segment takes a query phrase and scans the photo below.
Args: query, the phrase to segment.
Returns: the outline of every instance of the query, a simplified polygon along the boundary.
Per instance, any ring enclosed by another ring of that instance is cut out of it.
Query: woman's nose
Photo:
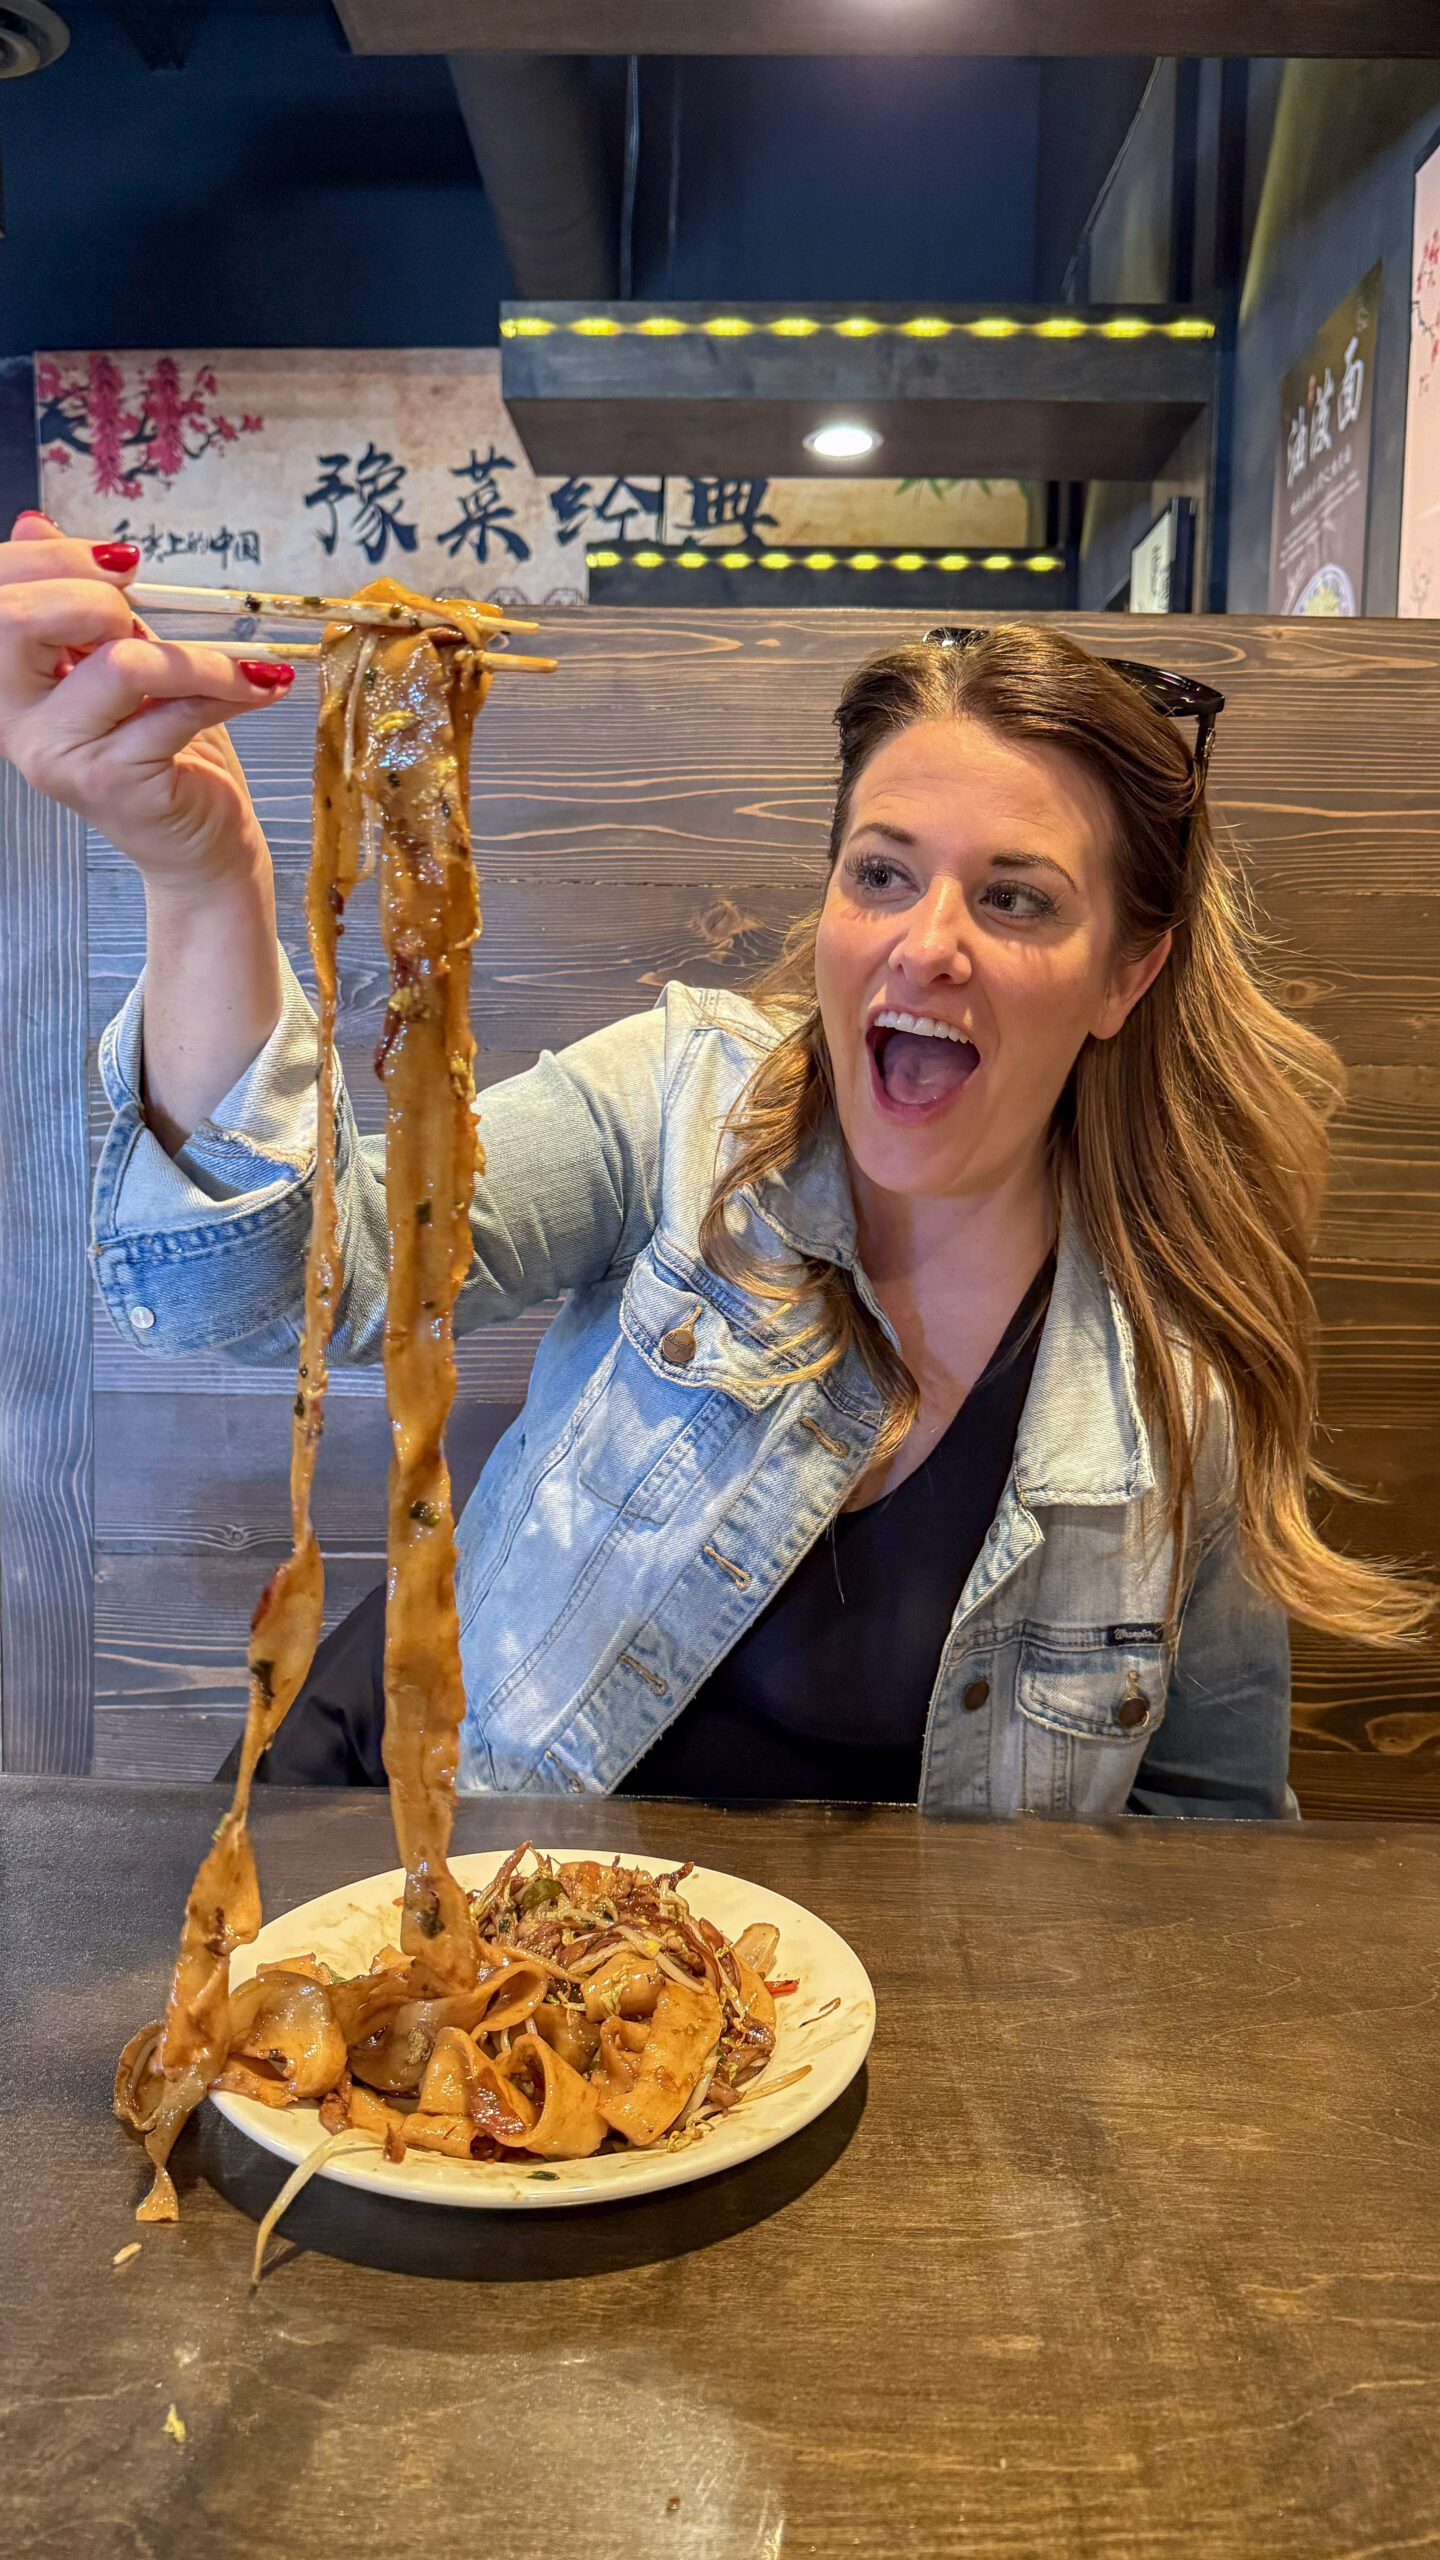
[[[891,963],[916,984],[930,983],[943,977],[961,983],[971,976],[968,929],[969,913],[964,894],[957,883],[943,879],[932,883],[925,896],[907,911],[901,935],[892,949]]]

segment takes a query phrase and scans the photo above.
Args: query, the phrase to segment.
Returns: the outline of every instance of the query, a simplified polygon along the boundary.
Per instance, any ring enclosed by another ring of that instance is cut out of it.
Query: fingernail
[[[32,521],[53,527],[53,521],[43,511],[36,509],[26,509],[20,511],[15,519],[15,524]]]
[[[290,664],[268,661],[238,661],[239,672],[251,683],[266,689],[283,689],[293,681],[295,670]]]
[[[129,574],[139,565],[140,553],[138,546],[129,543],[111,542],[92,546],[92,557],[101,569],[112,573]]]

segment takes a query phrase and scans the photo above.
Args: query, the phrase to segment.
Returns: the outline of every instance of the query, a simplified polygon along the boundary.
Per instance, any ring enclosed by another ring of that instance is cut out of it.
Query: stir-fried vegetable
[[[339,1980],[312,1955],[266,1965],[228,1996],[226,2027],[205,2083],[281,2109],[318,2100],[321,2127],[333,2140],[311,2156],[318,2166],[339,2135],[370,2138],[394,2161],[417,2148],[483,2164],[521,2155],[551,2161],[691,2140],[734,2106],[767,2066],[775,2044],[775,2006],[762,1972],[776,1957],[778,1931],[756,1923],[733,1945],[679,1893],[690,1866],[657,1877],[640,1868],[582,1860],[557,1864],[525,1844],[507,1859],[491,1885],[468,1896],[463,1919],[474,1945],[474,1987],[438,1992],[427,1959],[383,1946],[366,1974]],[[157,2023],[130,2040],[117,2073],[115,2111],[152,2147],[174,2098]]]

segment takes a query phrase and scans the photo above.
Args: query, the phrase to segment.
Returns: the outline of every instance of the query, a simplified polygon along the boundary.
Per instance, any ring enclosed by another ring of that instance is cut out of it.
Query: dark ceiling
[[[6,231],[0,247],[0,354],[71,345],[493,344],[499,300],[514,287],[445,60],[434,55],[356,56],[327,0],[272,0],[179,8],[61,0],[71,48],[51,69],[0,88]],[[1144,85],[1147,61],[689,58],[641,63],[632,289],[641,296],[1025,298],[1056,296],[1080,227]],[[596,57],[578,66],[618,219],[626,79],[624,62]]]

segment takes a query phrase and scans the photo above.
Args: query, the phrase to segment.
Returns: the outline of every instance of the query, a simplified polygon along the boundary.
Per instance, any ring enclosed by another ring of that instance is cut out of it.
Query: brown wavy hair
[[[1344,1069],[1333,1047],[1280,1011],[1265,989],[1260,940],[1239,864],[1220,842],[1182,730],[1086,650],[1048,626],[997,625],[967,651],[906,647],[872,658],[850,679],[834,717],[841,748],[829,860],[840,852],[857,776],[881,744],[918,722],[972,718],[1006,739],[1064,749],[1101,784],[1115,819],[1112,855],[1117,955],[1137,957],[1170,931],[1171,956],[1115,1037],[1083,1045],[1051,1126],[1052,1177],[1133,1329],[1141,1406],[1166,1458],[1177,1589],[1208,1402],[1196,1379],[1218,1385],[1230,1418],[1235,1499],[1244,1565],[1254,1584],[1312,1627],[1382,1645],[1413,1642],[1433,1605],[1429,1587],[1393,1566],[1333,1550],[1310,1518],[1309,1493],[1347,1490],[1315,1459],[1318,1323],[1308,1269],[1328,1171],[1327,1123],[1345,1095]],[[821,1376],[857,1347],[889,1408],[877,1455],[900,1445],[918,1408],[916,1382],[842,1269],[805,1259],[776,1274],[728,1211],[743,1189],[791,1166],[834,1102],[815,984],[816,909],[754,992],[782,1031],[732,1113],[723,1168],[701,1226],[701,1251],[721,1276],[797,1312],[795,1378]]]

